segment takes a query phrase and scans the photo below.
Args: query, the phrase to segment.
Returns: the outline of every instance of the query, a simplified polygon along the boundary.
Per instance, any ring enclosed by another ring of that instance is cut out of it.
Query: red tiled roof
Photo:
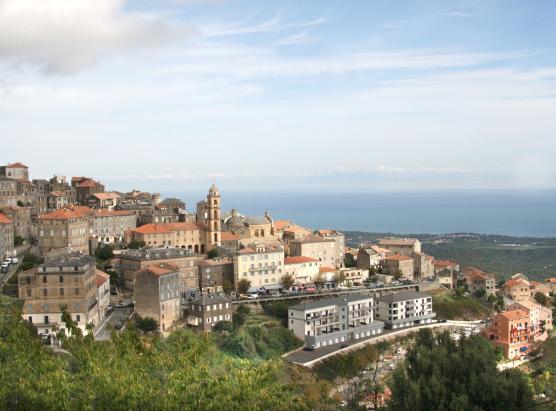
[[[95,211],[94,210],[93,216],[96,217],[100,217],[121,216],[129,216],[133,215],[133,213],[129,211],[123,210],[113,210],[103,209],[99,209]]]
[[[3,213],[0,212],[0,224],[13,224],[13,221],[9,218]]]
[[[556,284],[556,278],[549,278],[544,281],[554,284]]]
[[[492,278],[494,277],[485,272],[481,270],[471,267],[464,269],[464,275],[470,278],[474,278],[478,277],[482,279],[485,279]]]
[[[221,241],[235,241],[240,239],[240,236],[228,231],[224,231],[222,232],[221,233]]]
[[[108,274],[98,269],[95,269],[96,279],[96,283],[97,287],[99,287],[107,281],[110,277]]]
[[[83,213],[63,208],[65,209],[59,209],[52,212],[43,214],[39,216],[39,220],[63,220],[77,218],[83,218],[87,216]]]
[[[274,228],[277,230],[283,230],[289,226],[290,224],[290,222],[286,220],[277,220],[275,221],[274,222]]]
[[[293,257],[286,257],[284,260],[284,264],[297,264],[311,262],[319,262],[319,260],[317,259],[312,258],[304,256],[295,256]]]
[[[85,180],[84,180],[77,185],[77,187],[82,188],[93,188],[97,187],[98,183],[93,180],[89,179]]]
[[[517,320],[523,318],[529,318],[529,317],[528,313],[522,310],[513,310],[511,311],[506,311],[499,314],[500,315],[506,318],[511,321],[512,320]]]
[[[458,264],[449,260],[435,260],[435,266],[447,266],[456,265]]]
[[[103,193],[93,193],[92,196],[93,196],[100,200],[117,199],[121,198],[120,197],[118,194],[110,192],[107,192]]]
[[[335,268],[329,267],[320,267],[319,272],[322,273],[331,272],[335,272],[336,270]]]
[[[526,285],[526,284],[523,280],[519,279],[509,279],[504,283],[504,287],[512,287],[520,285]]]
[[[15,163],[8,164],[7,167],[12,168],[23,168],[27,169],[29,168],[25,165],[19,162],[15,162]]]
[[[131,231],[138,233],[145,234],[157,234],[168,233],[176,231],[196,231],[201,229],[200,225],[195,222],[183,222],[179,223],[168,223],[158,224],[152,223],[144,225]]]
[[[178,268],[172,265],[165,263],[159,263],[161,264],[147,266],[147,267],[143,270],[148,271],[157,277],[178,271]]]

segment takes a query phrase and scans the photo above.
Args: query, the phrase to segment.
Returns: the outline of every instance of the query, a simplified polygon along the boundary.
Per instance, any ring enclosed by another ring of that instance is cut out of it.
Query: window
[[[47,276],[43,275],[43,283],[47,283]]]
[[[76,321],[79,322],[80,322],[80,315],[76,315]]]
[[[33,323],[32,318],[32,316],[29,316],[28,318],[28,322],[32,324]]]
[[[44,324],[49,324],[49,316],[44,316]]]
[[[62,283],[64,282],[64,277],[63,276],[59,276],[59,282]]]
[[[48,296],[48,289],[44,288],[43,291],[43,296],[46,296],[44,297]]]
[[[79,288],[75,288],[75,294],[78,295],[79,295],[80,288],[79,290]]]
[[[28,285],[31,284],[31,277],[26,277],[26,282]]]
[[[60,296],[63,296],[64,294],[64,288],[60,288],[59,290],[60,292]]]
[[[31,289],[27,289],[27,297],[31,297],[32,293],[32,290]]]

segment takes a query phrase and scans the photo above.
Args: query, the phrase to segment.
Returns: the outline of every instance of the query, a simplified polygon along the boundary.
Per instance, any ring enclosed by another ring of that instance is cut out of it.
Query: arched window
[[[218,222],[216,221],[214,221],[213,226],[214,226],[214,230],[218,230]]]
[[[263,237],[265,236],[265,234],[264,230],[261,230],[260,232],[260,236]]]
[[[201,254],[204,254],[205,252],[205,247],[203,243],[201,246]]]
[[[218,234],[216,233],[214,233],[214,242],[218,242]]]
[[[194,251],[195,253],[199,253],[199,246],[197,245],[194,246]]]
[[[193,248],[192,245],[189,245],[188,248],[190,250],[194,249]]]
[[[217,210],[214,210],[213,213],[213,217],[214,219],[218,219]]]

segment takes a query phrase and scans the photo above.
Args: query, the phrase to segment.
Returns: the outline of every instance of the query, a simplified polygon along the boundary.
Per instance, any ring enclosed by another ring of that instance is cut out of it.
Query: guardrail
[[[303,299],[307,299],[320,297],[335,296],[354,294],[366,294],[374,296],[383,294],[385,291],[389,293],[393,291],[404,290],[415,290],[418,288],[418,284],[409,284],[403,285],[389,287],[375,288],[359,288],[345,289],[334,291],[307,293],[292,295],[270,296],[260,297],[252,299],[236,299],[232,301],[232,304],[269,302],[280,300]]]

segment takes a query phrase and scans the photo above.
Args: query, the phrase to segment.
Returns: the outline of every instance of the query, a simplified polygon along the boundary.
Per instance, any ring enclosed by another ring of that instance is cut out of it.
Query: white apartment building
[[[235,286],[237,290],[238,282],[246,278],[251,283],[251,287],[255,287],[259,288],[264,286],[281,284],[281,280],[284,274],[284,251],[282,247],[274,246],[268,246],[257,243],[238,251],[234,258],[234,276]]]
[[[284,260],[284,275],[289,274],[294,278],[296,284],[309,284],[313,282],[318,275],[320,270],[321,264],[319,260],[314,258],[302,256],[298,256],[296,257],[286,257]]]
[[[387,329],[396,329],[421,324],[426,324],[431,323],[436,314],[432,311],[432,297],[428,294],[412,291],[385,295],[376,299],[375,312],[375,316],[378,320],[383,321]]]
[[[347,341],[359,339],[382,333],[384,326],[384,322],[373,320],[373,297],[360,295],[348,295],[340,297],[307,302],[290,307],[288,311],[288,328],[299,338],[304,340],[306,344],[318,347],[322,347]]]

